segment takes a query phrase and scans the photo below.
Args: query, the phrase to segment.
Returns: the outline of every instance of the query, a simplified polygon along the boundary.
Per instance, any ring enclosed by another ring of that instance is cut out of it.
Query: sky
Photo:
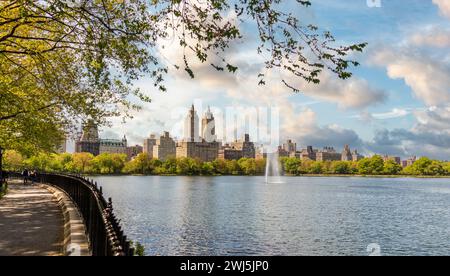
[[[192,81],[183,70],[170,69],[166,82],[168,92],[162,93],[153,88],[152,79],[144,78],[134,84],[152,97],[152,103],[144,104],[141,111],[135,112],[134,118],[124,123],[114,118],[112,127],[103,129],[100,135],[104,138],[118,138],[126,135],[130,144],[142,144],[145,137],[167,130],[176,138],[182,134],[183,118],[192,104],[203,111],[210,105],[217,118],[228,108],[233,106],[258,107],[277,106],[280,111],[280,140],[293,139],[301,148],[311,145],[316,147],[333,146],[340,151],[346,143],[366,154],[388,154],[405,158],[411,156],[425,156],[445,160],[450,160],[450,0],[312,0],[312,6],[306,9],[293,5],[295,1],[287,1],[286,7],[298,15],[302,22],[315,24],[333,33],[343,45],[368,41],[369,45],[363,53],[354,56],[362,65],[352,70],[355,76],[345,81],[339,80],[331,73],[323,72],[320,85],[302,84],[301,93],[295,94],[281,83],[281,73],[275,70],[268,73],[266,86],[258,86],[257,74],[261,67],[261,58],[256,52],[256,39],[252,24],[241,24],[240,28],[244,36],[243,40],[235,42],[224,55],[240,67],[236,74],[218,73],[209,64],[193,61],[192,65],[197,77]],[[172,40],[168,39],[160,43],[161,60],[169,64],[182,62],[182,49]]]

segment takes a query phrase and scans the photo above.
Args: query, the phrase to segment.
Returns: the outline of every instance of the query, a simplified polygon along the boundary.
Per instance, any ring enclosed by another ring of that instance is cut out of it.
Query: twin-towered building
[[[221,147],[221,143],[217,141],[217,138],[215,130],[215,119],[209,107],[202,118],[201,125],[201,129],[199,123],[199,118],[195,109],[193,104],[185,120],[184,129],[184,137],[181,141],[177,143],[176,150],[176,158],[191,158],[198,159],[204,162],[210,162],[219,158],[219,151]]]
[[[241,141],[236,141],[223,147],[221,142],[217,140],[215,120],[214,116],[209,107],[203,115],[201,121],[193,104],[184,121],[184,137],[178,142],[171,138],[167,131],[158,139],[154,134],[144,140],[144,153],[148,154],[150,158],[154,158],[164,161],[171,157],[182,158],[189,158],[198,159],[204,162],[210,162],[219,159],[225,159],[236,160],[244,157],[255,158],[255,148],[248,135]]]

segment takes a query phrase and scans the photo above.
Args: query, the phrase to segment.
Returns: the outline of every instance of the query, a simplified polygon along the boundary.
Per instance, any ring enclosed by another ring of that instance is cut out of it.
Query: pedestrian
[[[23,172],[22,173],[23,178],[24,180],[24,184],[27,184],[29,175],[29,171],[25,168]]]
[[[34,185],[37,179],[37,171],[35,169],[31,172],[30,176],[32,183],[32,185]]]

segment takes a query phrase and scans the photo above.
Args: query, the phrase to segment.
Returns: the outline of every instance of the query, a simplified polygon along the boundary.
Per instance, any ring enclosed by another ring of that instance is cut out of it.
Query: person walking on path
[[[24,184],[27,184],[28,183],[29,171],[26,169],[24,169],[24,171],[22,173],[23,178],[24,182]]]
[[[37,177],[38,175],[36,170],[33,170],[31,173],[30,177],[31,177],[32,184],[34,185],[37,180]]]

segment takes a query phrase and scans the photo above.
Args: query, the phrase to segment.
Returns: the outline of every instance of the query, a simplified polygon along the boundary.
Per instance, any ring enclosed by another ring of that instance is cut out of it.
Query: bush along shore
[[[203,162],[197,159],[185,158],[170,158],[164,161],[149,158],[147,154],[140,154],[132,160],[127,160],[127,156],[123,154],[102,154],[97,156],[87,153],[65,153],[61,154],[47,153],[41,153],[30,156],[25,156],[18,152],[10,150],[4,153],[4,168],[13,171],[20,171],[25,168],[37,170],[41,172],[57,172],[99,175],[179,175],[194,176],[201,175],[208,176],[231,175],[243,175],[247,176],[264,175],[266,162],[262,159],[253,159],[245,158],[238,160],[216,160],[212,162]],[[450,163],[431,159],[424,157],[419,159],[412,165],[405,168],[390,160],[385,162],[382,157],[377,155],[372,157],[363,159],[357,162],[337,161],[327,161],[323,162],[308,160],[301,160],[297,158],[279,158],[284,174],[294,176],[345,176],[400,177],[404,176],[419,177],[450,177]]]

